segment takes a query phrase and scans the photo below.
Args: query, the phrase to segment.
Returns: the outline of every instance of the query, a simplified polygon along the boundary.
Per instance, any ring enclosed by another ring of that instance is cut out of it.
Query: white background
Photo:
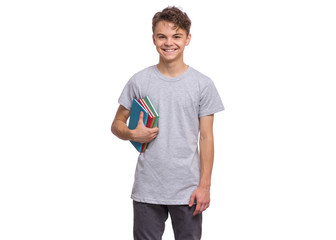
[[[69,240],[132,239],[132,202],[130,197],[137,154],[129,142],[120,140],[110,133],[110,126],[118,106],[117,100],[125,84],[134,73],[158,62],[158,57],[151,39],[151,19],[154,14],[170,4],[180,7],[187,12],[192,21],[190,45],[185,50],[185,62],[212,78],[227,110],[215,115],[215,162],[213,174],[211,207],[204,213],[203,240],[210,240],[284,240],[310,239],[336,240],[336,234],[336,127],[335,95],[336,65],[336,9],[332,1],[267,0],[207,1],[77,1],[73,0],[45,1],[12,1],[0,2],[0,122],[0,239]],[[171,226],[168,220],[164,240],[173,239]]]

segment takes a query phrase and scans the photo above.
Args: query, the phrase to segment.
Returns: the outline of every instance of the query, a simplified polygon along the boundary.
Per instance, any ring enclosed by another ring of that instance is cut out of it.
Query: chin
[[[167,56],[163,54],[160,54],[161,58],[167,61],[173,61],[179,59],[180,56],[179,55]]]
[[[161,56],[162,59],[167,62],[172,62],[177,60],[179,58],[167,58],[163,56]]]

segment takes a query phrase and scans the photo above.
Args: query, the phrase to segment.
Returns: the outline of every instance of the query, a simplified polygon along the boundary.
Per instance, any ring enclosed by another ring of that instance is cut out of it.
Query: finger
[[[201,213],[206,210],[209,206],[209,204],[205,203],[203,204],[199,204],[199,208],[197,210],[197,207],[195,213],[194,211],[194,216]]]
[[[156,137],[158,134],[159,133],[153,132],[152,131],[151,136]]]
[[[209,204],[206,204],[205,207],[204,211],[205,210],[209,208]]]
[[[208,207],[208,205],[207,204],[203,204],[201,208],[201,212],[205,211]]]
[[[158,134],[158,128],[151,128],[151,132],[155,134]]]
[[[199,212],[203,212],[204,210],[204,205],[202,205],[204,204],[200,205]]]
[[[202,205],[198,204],[196,206],[195,212],[194,210],[193,216],[197,215],[197,214],[201,213],[200,208],[201,210],[201,206]]]
[[[189,203],[189,207],[190,207],[194,204],[195,198],[195,194],[196,196],[195,192],[194,192],[191,197]]]

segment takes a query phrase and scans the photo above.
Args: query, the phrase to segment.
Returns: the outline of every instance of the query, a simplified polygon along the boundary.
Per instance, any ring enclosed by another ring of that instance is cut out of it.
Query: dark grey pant
[[[175,237],[175,240],[201,240],[202,224],[202,214],[194,216],[193,215],[196,205],[190,207],[187,205],[162,205],[142,203],[133,201],[134,213],[134,226],[133,230],[134,240],[161,240],[165,227],[165,222],[168,217],[169,212],[172,221],[172,225]]]

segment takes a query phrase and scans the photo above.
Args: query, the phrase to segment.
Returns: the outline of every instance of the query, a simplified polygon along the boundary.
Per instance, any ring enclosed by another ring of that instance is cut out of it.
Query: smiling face
[[[186,31],[180,28],[177,28],[173,23],[165,21],[161,21],[156,24],[153,36],[153,41],[160,56],[160,61],[163,61],[169,63],[175,62],[179,62],[183,63],[183,52],[185,47],[189,44],[191,36],[190,33],[187,37]]]

